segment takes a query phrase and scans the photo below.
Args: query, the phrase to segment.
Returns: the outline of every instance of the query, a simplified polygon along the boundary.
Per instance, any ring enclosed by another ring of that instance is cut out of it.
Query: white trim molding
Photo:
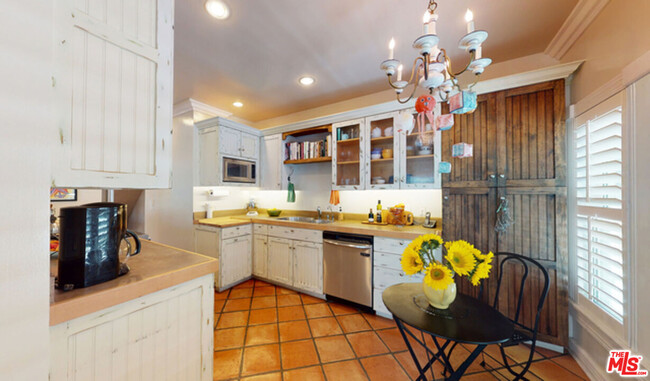
[[[603,9],[608,4],[609,0],[579,0],[574,8],[545,50],[544,53],[556,59],[561,59]]]
[[[472,90],[480,94],[487,93],[539,83],[569,77],[577,70],[584,61],[576,61],[525,72],[492,79],[481,81],[474,86]],[[415,99],[403,104],[401,104],[395,100],[349,111],[333,114],[261,130],[264,136],[317,126],[339,122],[392,112],[414,107]]]
[[[592,108],[613,95],[624,90],[627,87],[650,72],[650,50],[623,68],[622,71],[600,87],[579,101],[574,106],[574,115],[578,116]]]
[[[232,113],[215,107],[198,101],[191,98],[186,99],[186,100],[176,103],[173,108],[173,116],[175,117],[179,115],[190,111],[199,112],[207,115],[213,117],[222,117],[226,118],[230,117]]]

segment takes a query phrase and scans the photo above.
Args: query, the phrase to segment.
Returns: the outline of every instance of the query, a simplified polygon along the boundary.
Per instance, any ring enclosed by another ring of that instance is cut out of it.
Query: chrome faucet
[[[317,216],[320,221],[322,213],[321,211],[321,207],[319,205],[317,208]]]

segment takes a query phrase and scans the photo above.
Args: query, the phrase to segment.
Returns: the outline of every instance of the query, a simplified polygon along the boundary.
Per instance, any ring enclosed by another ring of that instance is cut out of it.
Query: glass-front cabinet
[[[396,123],[399,112],[385,114],[333,124],[332,131],[333,150],[332,155],[332,189],[338,190],[385,189],[428,189],[441,187],[438,171],[440,155],[440,134],[450,132],[434,131],[434,127],[427,122],[421,132],[415,127],[409,132],[397,129]],[[415,110],[411,109],[407,111],[417,117]]]
[[[365,141],[364,136],[366,128],[364,119],[358,119],[349,121],[332,124],[332,140],[334,143],[332,147],[332,188],[336,190],[355,190],[364,189],[365,179]]]
[[[437,170],[440,158],[441,134],[450,132],[436,131],[427,121],[421,133],[415,126],[409,135],[403,130],[401,136],[402,142],[400,146],[401,152],[401,166],[400,170],[401,176],[400,180],[402,189],[432,188],[441,186]],[[411,110],[415,119],[417,116],[416,110]]]
[[[402,155],[400,155],[400,140],[399,135],[395,128],[395,118],[398,113],[389,113],[366,118],[366,148],[367,156],[365,161],[366,171],[366,189],[398,189],[400,186],[400,160]]]

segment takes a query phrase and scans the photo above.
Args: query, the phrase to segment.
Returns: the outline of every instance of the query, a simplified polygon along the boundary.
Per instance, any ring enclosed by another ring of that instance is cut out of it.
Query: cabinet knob
[[[505,179],[506,175],[505,177],[505,174],[499,174],[499,176],[501,179]]]
[[[490,175],[489,176],[490,179],[494,179],[497,177],[493,174],[492,174]]]

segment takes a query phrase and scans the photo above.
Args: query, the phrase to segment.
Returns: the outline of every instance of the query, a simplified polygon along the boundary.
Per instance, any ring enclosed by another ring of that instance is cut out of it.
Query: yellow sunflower
[[[441,237],[435,234],[428,234],[420,236],[420,238],[423,238],[423,241],[435,241],[439,244],[437,245],[442,245],[443,243],[443,241]]]
[[[476,260],[474,256],[473,246],[463,241],[456,241],[447,247],[447,254],[445,258],[451,265],[455,272],[460,275],[468,275],[473,271],[476,264]]]
[[[492,259],[494,255],[491,251],[487,254],[483,254],[479,252],[478,252],[475,256],[477,260],[491,262]]]
[[[483,261],[485,262],[481,262],[477,265],[473,275],[471,276],[470,280],[472,284],[472,285],[476,286],[479,284],[481,280],[489,277],[489,275],[492,265],[487,261]]]
[[[412,275],[422,271],[424,264],[418,252],[411,250],[407,248],[402,255],[400,263],[403,270],[407,275]]]
[[[426,284],[434,289],[439,290],[443,290],[447,288],[453,281],[451,270],[446,266],[436,263],[432,263],[426,270],[424,280]]]

